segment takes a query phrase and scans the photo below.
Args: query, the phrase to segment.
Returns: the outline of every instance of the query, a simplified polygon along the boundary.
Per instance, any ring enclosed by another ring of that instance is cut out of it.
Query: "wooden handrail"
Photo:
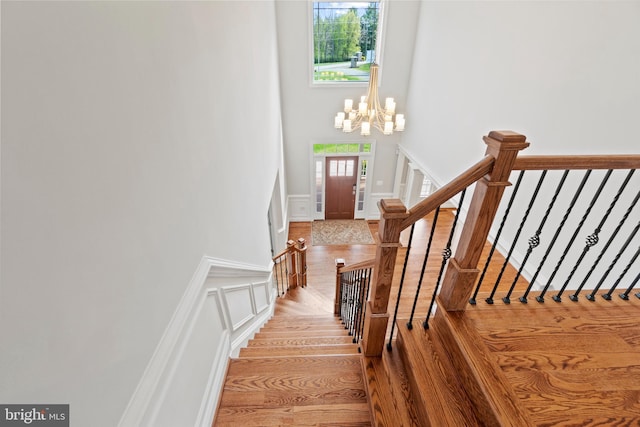
[[[549,155],[545,156],[541,155],[520,156],[514,161],[513,170],[566,170],[591,169],[595,170],[602,169],[640,169],[640,154],[631,154],[629,155]]]
[[[360,262],[346,266],[338,266],[337,269],[337,274],[340,274],[358,270],[360,269],[364,269],[373,268],[375,265],[375,259],[371,259],[364,261]]]
[[[365,318],[365,328],[362,340],[363,353],[367,356],[379,356],[383,349],[389,316],[387,311],[400,237],[400,232],[426,215],[470,185],[477,183],[454,259],[450,260],[444,279],[441,294],[442,308],[448,311],[463,310],[478,274],[477,263],[501,199],[505,187],[510,185],[508,179],[519,152],[529,146],[525,136],[511,131],[493,131],[483,138],[487,146],[485,157],[453,181],[408,211],[399,199],[382,199],[379,204],[381,215],[378,232],[379,236],[377,247],[369,300]]]
[[[402,223],[401,228],[405,229],[425,216],[469,186],[490,172],[495,161],[494,157],[488,155],[447,184],[435,191],[425,199],[414,206],[409,211],[409,215]]]

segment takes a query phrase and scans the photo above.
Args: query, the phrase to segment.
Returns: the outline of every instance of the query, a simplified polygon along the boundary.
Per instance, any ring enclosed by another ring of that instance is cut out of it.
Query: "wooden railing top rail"
[[[363,269],[373,268],[375,265],[375,259],[368,260],[349,265],[341,266],[337,267],[337,274],[340,274],[358,270]]]
[[[272,261],[276,262],[275,261],[280,258],[291,252],[295,251],[295,247],[290,247],[286,248],[276,255],[272,257]]]
[[[627,155],[536,155],[520,156],[515,160],[512,170],[566,170],[591,169],[595,170],[602,169],[640,169],[640,154],[631,154]]]
[[[290,240],[287,242],[287,247],[280,252],[276,255],[272,257],[272,261],[276,262],[275,261],[279,258],[289,253],[298,252],[305,252],[307,248],[305,239],[300,238],[296,241]]]
[[[431,195],[408,210],[409,216],[401,223],[401,229],[405,229],[425,216],[469,186],[477,181],[492,170],[495,159],[492,155],[487,155],[480,161],[455,178],[450,182],[432,193]]]

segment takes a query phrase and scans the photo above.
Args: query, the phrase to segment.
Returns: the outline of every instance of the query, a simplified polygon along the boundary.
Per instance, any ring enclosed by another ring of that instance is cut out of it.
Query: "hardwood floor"
[[[349,264],[374,258],[376,245],[312,246],[310,223],[290,223],[290,239],[307,239],[307,287],[293,289],[277,301],[274,317],[241,354],[241,359],[232,360],[215,425],[416,426],[423,425],[422,415],[415,408],[410,385],[394,338],[392,351],[385,351],[382,358],[363,358],[333,315],[335,288],[335,258],[342,258]],[[499,366],[534,426],[640,426],[640,300],[590,302],[583,299],[579,302],[514,303],[507,305],[498,300],[494,305],[485,304],[486,293],[480,293],[476,306],[470,306],[464,316],[475,327],[491,361]],[[398,310],[399,328],[403,328],[412,311],[415,291],[420,285],[420,297],[415,308],[414,329],[420,330],[443,263],[441,252],[445,248],[454,214],[444,210],[440,215],[431,254],[424,267],[425,274],[421,284],[420,278],[431,218],[427,217],[416,224],[406,269],[404,289],[399,297],[397,291],[409,237],[407,229],[400,240],[405,246],[399,251],[389,309],[392,317],[396,299],[401,300]],[[494,281],[499,271],[494,267],[486,273],[485,281]],[[516,271],[508,267],[503,276],[511,283]],[[521,279],[515,289],[525,289],[528,284]],[[377,233],[377,222],[369,222],[372,232]],[[479,425],[467,419],[468,425]],[[368,404],[365,390],[368,383]]]

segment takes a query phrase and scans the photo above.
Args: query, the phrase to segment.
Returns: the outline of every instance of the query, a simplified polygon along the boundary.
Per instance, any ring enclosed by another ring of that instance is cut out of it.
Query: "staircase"
[[[277,426],[281,425],[304,426],[371,426],[371,419],[358,346],[347,333],[339,319],[328,315],[287,315],[273,317],[240,352],[239,357],[231,360],[214,426]]]

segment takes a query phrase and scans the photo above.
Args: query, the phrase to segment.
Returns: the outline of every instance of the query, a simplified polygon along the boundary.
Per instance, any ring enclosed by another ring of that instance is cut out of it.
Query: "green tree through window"
[[[376,60],[376,48],[379,14],[379,2],[335,2],[322,1],[313,3],[313,27],[314,81],[368,81],[370,64]]]

